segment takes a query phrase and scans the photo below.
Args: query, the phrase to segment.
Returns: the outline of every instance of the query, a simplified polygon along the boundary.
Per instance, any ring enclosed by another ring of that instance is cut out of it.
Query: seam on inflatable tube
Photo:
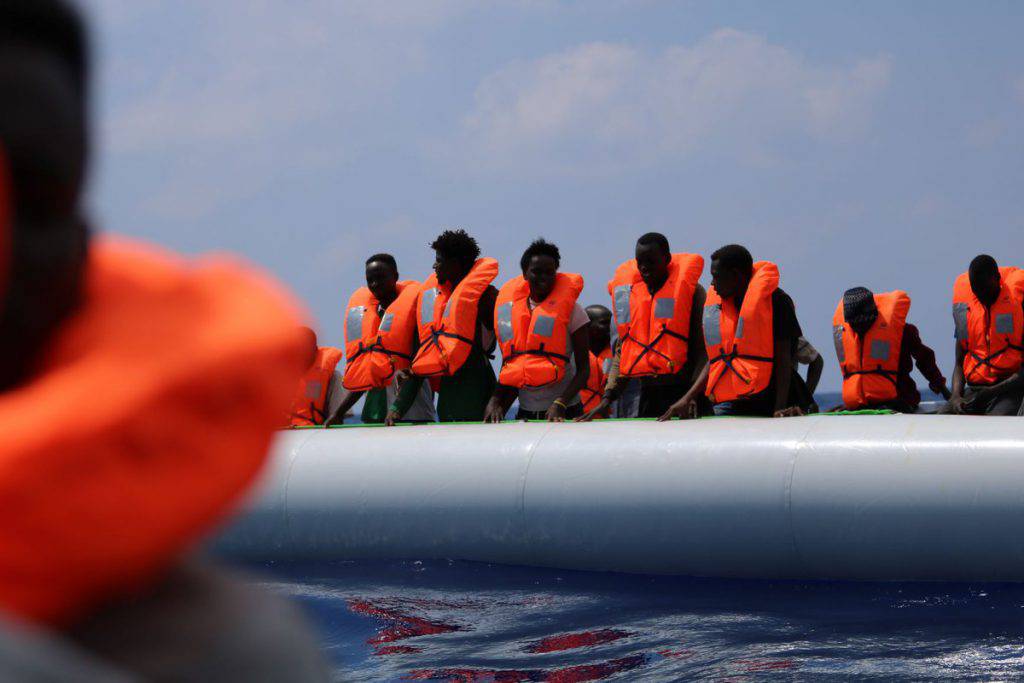
[[[813,430],[813,426],[809,426],[803,435],[796,443],[792,453],[785,491],[785,501],[789,532],[794,558],[795,565],[794,569],[799,571],[806,563],[798,545],[794,521],[792,499],[793,485],[798,458],[803,450],[811,448],[807,440]]]
[[[299,453],[310,439],[314,430],[308,430],[309,434],[290,450],[288,466],[285,471],[283,501],[284,531],[285,542],[290,544],[292,539],[291,530],[291,514],[289,505],[290,483],[294,466],[298,458]]]
[[[525,544],[527,537],[527,525],[525,505],[525,494],[528,481],[528,477],[532,462],[539,446],[544,439],[549,435],[554,427],[554,424],[550,424],[544,432],[531,446],[521,477],[521,484],[518,501],[520,524],[520,541]]]

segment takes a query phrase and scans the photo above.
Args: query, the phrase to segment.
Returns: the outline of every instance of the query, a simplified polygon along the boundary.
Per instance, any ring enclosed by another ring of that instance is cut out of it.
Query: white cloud
[[[770,43],[760,36],[724,28],[691,46],[677,45],[653,55],[626,44],[591,43],[504,68],[479,83],[473,108],[463,121],[464,149],[484,163],[502,165],[524,160],[548,162],[549,167],[585,171],[654,161],[660,158],[684,156],[712,143],[753,162],[773,156],[768,150],[776,140],[795,134],[818,140],[846,140],[860,132],[870,120],[874,104],[889,83],[890,64],[883,55],[844,67],[813,64],[787,49]]]

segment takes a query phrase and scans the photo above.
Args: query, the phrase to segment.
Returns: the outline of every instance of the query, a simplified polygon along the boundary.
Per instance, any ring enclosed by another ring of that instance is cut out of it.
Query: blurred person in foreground
[[[270,439],[302,371],[303,350],[293,306],[267,279],[240,265],[215,259],[189,263],[171,254],[117,239],[92,237],[79,207],[88,157],[86,38],[77,14],[61,0],[0,0],[0,346],[0,520],[0,680],[322,680],[323,671],[314,645],[291,606],[201,561],[185,558],[196,543],[230,512],[263,465]]]

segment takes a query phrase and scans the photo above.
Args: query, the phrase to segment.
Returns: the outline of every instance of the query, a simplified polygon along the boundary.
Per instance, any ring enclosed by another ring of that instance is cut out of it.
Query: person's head
[[[299,332],[302,338],[307,351],[307,367],[311,367],[316,360],[318,349],[318,340],[316,332],[311,328],[303,326],[299,328]]]
[[[650,232],[641,236],[637,241],[635,248],[635,258],[641,278],[646,285],[659,288],[664,283],[668,276],[669,266],[671,262],[671,252],[667,238],[662,233]]]
[[[531,243],[524,252],[521,258],[520,263],[523,276],[529,285],[531,298],[537,302],[544,301],[550,294],[554,287],[556,277],[560,263],[560,252],[556,245],[539,238]]]
[[[589,328],[589,345],[591,350],[597,353],[609,347],[611,339],[611,332],[612,312],[605,306],[596,304],[587,307],[585,310],[590,321]]]
[[[749,251],[741,245],[731,244],[722,247],[713,253],[711,267],[712,285],[720,297],[727,299],[738,297],[745,293],[753,274],[753,260]]]
[[[434,272],[440,284],[456,285],[468,274],[480,254],[480,249],[475,239],[464,230],[445,230],[429,245],[435,252]]]
[[[3,0],[0,5],[0,181],[8,205],[0,217],[0,391],[25,380],[57,328],[78,305],[87,247],[87,232],[79,207],[87,160],[86,97],[87,65],[85,32],[77,13],[62,0]]]
[[[365,262],[365,277],[368,289],[378,301],[390,303],[397,297],[397,284],[399,276],[396,260],[391,254],[379,253],[371,256]]]
[[[855,287],[847,289],[843,296],[844,319],[855,333],[862,336],[870,329],[877,319],[878,311],[872,291],[864,287]]]
[[[982,254],[975,257],[970,264],[968,274],[971,287],[975,295],[982,304],[990,306],[998,299],[1001,288],[1001,279],[997,263],[993,257],[986,254]]]

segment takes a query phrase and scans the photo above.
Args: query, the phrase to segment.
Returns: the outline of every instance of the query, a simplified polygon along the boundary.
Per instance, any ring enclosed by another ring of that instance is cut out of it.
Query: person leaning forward
[[[998,267],[994,257],[979,254],[971,263],[968,272],[961,274],[955,282],[953,296],[953,313],[956,343],[955,366],[952,382],[952,397],[938,412],[947,414],[998,415],[1017,415],[1023,410],[1024,382],[1024,270],[1011,267]]]
[[[390,426],[401,420],[413,404],[423,382],[428,380],[438,389],[437,414],[441,422],[481,422],[497,381],[490,360],[495,347],[494,310],[497,291],[491,284],[499,272],[497,260],[481,257],[477,241],[463,230],[446,230],[430,246],[435,252],[434,272],[421,286],[416,305],[418,318],[415,355],[409,370],[401,372],[402,387],[384,422]]]
[[[662,420],[695,417],[695,404],[703,394],[714,404],[715,414],[778,417],[800,413],[798,392],[794,391],[794,358],[798,338],[802,335],[792,300],[779,286],[779,272],[776,264],[766,261],[754,263],[749,251],[740,245],[726,245],[712,254],[712,284],[703,307],[703,329],[708,361],[703,366],[693,387],[662,416]]]
[[[635,377],[641,380],[638,417],[659,417],[693,386],[697,369],[705,364],[705,348],[700,318],[706,291],[697,283],[703,270],[703,260],[699,255],[671,252],[667,238],[659,233],[647,233],[639,238],[635,247],[635,258],[620,265],[609,284],[614,320],[618,336],[605,390],[600,402],[579,419],[584,422],[607,413],[610,405],[619,398],[627,383]],[[701,414],[710,414],[710,405],[704,399],[694,399],[695,410]]]

